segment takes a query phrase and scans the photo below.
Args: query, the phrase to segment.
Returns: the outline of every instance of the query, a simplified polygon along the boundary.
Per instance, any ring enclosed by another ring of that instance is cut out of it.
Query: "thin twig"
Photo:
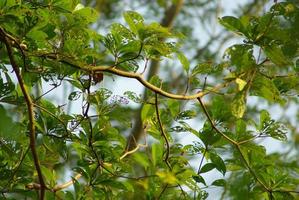
[[[167,165],[171,171],[171,169],[172,169],[170,164],[168,160],[169,159],[170,151],[170,147],[168,139],[166,133],[164,131],[162,123],[160,117],[158,105],[158,95],[159,94],[155,93],[155,108],[157,120],[160,128],[161,134],[165,142],[166,146],[166,152],[164,160]]]
[[[165,156],[164,161],[168,167],[171,172],[172,168],[169,162],[170,148],[169,142],[166,133],[164,131],[162,123],[159,112],[158,101],[158,95],[159,94],[155,93],[155,108],[157,119],[161,132],[161,134],[165,141],[166,147],[166,152]],[[159,198],[160,198],[162,194],[166,189],[168,185],[169,184],[166,184],[163,189],[159,196]],[[185,197],[185,193],[183,189],[179,183],[178,185],[183,194]]]
[[[159,198],[160,200],[163,194],[166,190],[168,186],[168,184],[166,184],[163,188],[159,195],[157,199],[159,200]]]
[[[33,103],[33,106],[36,107],[52,116],[53,117],[62,124],[64,128],[66,133],[68,134],[68,130],[66,125],[65,124],[61,119],[51,112],[49,111],[45,108],[35,103]]]
[[[232,139],[225,134],[217,128],[214,122],[208,112],[205,106],[200,97],[196,99],[199,101],[199,102],[205,114],[213,129],[219,134],[232,144],[236,145],[238,143]]]
[[[270,192],[270,189],[259,179],[257,175],[246,160],[245,157],[242,152],[239,143],[235,141],[229,137],[221,131],[215,126],[215,124],[209,114],[205,106],[199,97],[198,100],[205,114],[213,129],[223,137],[237,149],[240,155],[243,162],[248,170],[258,183],[262,186],[265,191]]]
[[[39,97],[35,98],[34,102],[36,102],[43,97],[52,91],[60,86],[62,82],[62,80],[59,80],[61,81],[57,84],[56,84],[50,89],[41,95]]]
[[[208,150],[207,145],[206,148],[205,147],[204,152],[201,159],[198,169],[197,173],[199,176],[201,168],[203,163],[203,161],[205,157],[205,155]]]
[[[83,174],[79,173],[73,177],[72,180],[69,181],[65,183],[54,186],[52,190],[54,192],[58,192],[56,191],[62,190],[70,186],[76,182],[74,181],[77,181],[82,175]]]
[[[242,152],[241,149],[240,145],[236,144],[235,145],[235,146],[241,156],[241,158],[243,161],[243,162],[256,181],[263,187],[265,191],[270,192],[270,189],[260,180],[255,172],[250,166],[248,162],[246,161],[245,157]]]
[[[129,151],[126,151],[119,159],[121,160],[126,157],[126,156],[134,153],[141,147],[147,147],[147,144],[137,144],[137,146],[133,149]]]

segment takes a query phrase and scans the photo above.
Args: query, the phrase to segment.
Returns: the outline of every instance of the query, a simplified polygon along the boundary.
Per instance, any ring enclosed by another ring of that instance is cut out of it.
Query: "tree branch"
[[[10,41],[6,34],[6,32],[0,26],[0,37],[1,39],[5,44],[10,61],[11,64],[16,76],[18,81],[28,109],[29,127],[30,137],[30,147],[34,162],[35,167],[37,172],[40,185],[40,192],[39,199],[42,200],[44,199],[45,191],[46,187],[39,161],[36,148],[36,138],[34,114],[34,109],[33,102],[30,96],[26,86],[21,75],[19,68],[14,58],[12,49]]]
[[[53,186],[55,187],[51,190],[54,192],[58,192],[56,191],[62,190],[70,186],[82,176],[82,174],[78,173],[73,179],[65,183],[59,185]]]
[[[191,95],[183,95],[175,94],[167,92],[160,88],[155,86],[144,79],[142,75],[138,73],[129,72],[121,70],[108,66],[109,67],[103,66],[97,66],[93,67],[87,66],[89,67],[80,67],[83,69],[89,71],[97,72],[98,71],[108,72],[114,74],[124,77],[135,79],[138,81],[147,88],[154,92],[166,97],[173,99],[184,100],[189,100],[196,99],[205,95],[212,92],[217,91],[222,88],[227,86],[228,83],[226,82],[222,84],[217,85],[212,89],[208,91],[199,92],[195,94]]]
[[[170,170],[172,169],[170,164],[168,160],[169,159],[170,151],[170,147],[168,139],[166,133],[164,131],[162,123],[160,117],[158,105],[158,95],[159,94],[155,93],[155,110],[157,119],[161,133],[162,136],[165,142],[166,146],[166,152],[165,156],[164,161],[167,165]]]
[[[197,98],[205,114],[213,129],[219,134],[236,148],[240,155],[242,160],[246,167],[254,178],[262,187],[265,191],[270,192],[271,190],[262,182],[246,160],[241,150],[240,146],[237,141],[234,140],[229,137],[217,128],[214,122],[208,112],[205,106],[200,98]]]

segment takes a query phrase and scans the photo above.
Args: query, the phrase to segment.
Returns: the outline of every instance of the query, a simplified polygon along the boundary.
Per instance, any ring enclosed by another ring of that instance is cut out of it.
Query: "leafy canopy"
[[[269,110],[254,106],[249,101],[254,95],[258,101],[284,108],[290,104],[297,108],[299,83],[298,75],[299,69],[299,8],[296,3],[286,2],[274,3],[270,9],[261,16],[244,15],[239,17],[227,16],[219,18],[219,23],[228,30],[242,38],[243,42],[237,43],[226,49],[223,60],[216,62],[194,62],[185,55],[182,46],[186,39],[180,33],[163,26],[156,22],[151,22],[135,11],[123,12],[124,23],[111,23],[106,34],[100,34],[90,27],[99,19],[98,11],[82,4],[78,0],[30,1],[2,0],[0,4],[0,156],[0,190],[3,197],[9,199],[31,198],[36,199],[117,199],[122,198],[141,199],[205,199],[209,196],[207,189],[215,187],[223,188],[223,195],[232,199],[239,199],[245,196],[249,199],[298,199],[299,172],[298,167],[298,129],[287,119],[274,119]],[[178,61],[183,74],[185,93],[178,95],[170,80],[163,81],[157,74],[148,81],[142,76],[147,70],[148,61],[160,61],[165,59]],[[127,85],[127,91],[122,96],[116,95],[101,83],[103,79],[117,78],[119,76],[138,80],[147,90],[146,98],[131,91],[131,85]],[[145,134],[144,141],[136,141],[133,149],[127,149],[126,133],[131,130],[135,112],[128,102],[134,102],[142,106],[140,114]],[[68,104],[81,105],[76,113],[46,96],[65,84],[71,85],[72,91],[66,91]],[[265,144],[259,142],[261,137],[279,141],[290,148],[287,152],[267,153]],[[193,135],[197,140],[189,144],[183,144],[177,138],[181,136]],[[220,177],[211,181],[205,175],[209,172],[217,173]],[[162,9],[167,2],[158,1]],[[206,82],[204,77],[212,77],[212,81]],[[198,162],[195,167],[191,163],[195,158]],[[46,85],[52,88],[45,90],[41,89]]]

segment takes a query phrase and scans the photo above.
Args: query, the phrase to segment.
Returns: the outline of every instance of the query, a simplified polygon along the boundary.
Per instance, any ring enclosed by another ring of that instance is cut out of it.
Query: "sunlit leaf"
[[[241,92],[243,93],[238,93],[233,100],[232,103],[231,110],[232,108],[232,114],[237,118],[242,118],[246,110],[246,93],[245,93]]]

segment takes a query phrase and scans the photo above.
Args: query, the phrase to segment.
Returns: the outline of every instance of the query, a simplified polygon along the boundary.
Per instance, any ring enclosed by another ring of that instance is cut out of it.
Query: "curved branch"
[[[44,198],[46,186],[45,183],[41,169],[38,156],[35,144],[36,146],[36,138],[34,114],[34,109],[33,102],[30,96],[27,88],[21,75],[21,73],[17,64],[14,58],[12,49],[9,38],[6,34],[6,32],[0,26],[0,34],[1,40],[3,40],[5,44],[9,58],[11,64],[16,76],[26,103],[28,111],[29,124],[30,140],[30,147],[38,177],[40,185],[40,194],[39,199],[43,200]]]
[[[168,98],[180,100],[190,100],[199,98],[204,96],[210,93],[216,92],[225,87],[230,83],[230,81],[219,84],[207,91],[205,91],[199,92],[195,94],[187,95],[174,94],[166,91],[152,84],[144,78],[142,74],[140,73],[130,72],[122,70],[115,68],[115,66],[99,66],[81,65],[77,63],[73,63],[73,62],[67,59],[61,59],[56,55],[49,53],[51,54],[47,54],[35,55],[38,57],[44,57],[48,58],[70,65],[70,66],[87,72],[92,74],[98,72],[106,72],[114,74],[119,76],[128,78],[135,79],[138,81],[145,87],[156,93]]]
[[[71,178],[73,179],[65,183],[59,185],[53,186],[55,187],[51,190],[54,192],[58,192],[56,191],[62,190],[70,186],[82,176],[82,174],[78,173],[75,177]]]
[[[125,71],[110,67],[111,66],[96,66],[94,67],[79,67],[86,71],[90,71],[95,72],[100,71],[107,72],[121,76],[138,80],[144,86],[152,91],[157,93],[161,95],[172,99],[185,100],[189,100],[196,99],[205,95],[211,92],[217,91],[227,85],[227,83],[220,84],[216,86],[211,90],[209,91],[199,92],[195,94],[191,95],[183,95],[175,94],[167,92],[145,80],[142,75],[138,73],[134,73]]]
[[[126,151],[119,159],[121,160],[127,156],[134,153],[141,147],[147,147],[147,145],[145,144],[137,144],[137,146],[133,149],[129,151]]]
[[[227,82],[220,84],[216,85],[215,87],[208,91],[199,92],[195,94],[189,95],[182,95],[170,93],[152,84],[145,80],[141,74],[137,73],[129,72],[121,70],[108,66],[99,66],[91,67],[87,66],[89,67],[79,67],[82,69],[86,71],[97,72],[95,71],[100,71],[107,72],[121,76],[138,80],[139,82],[147,88],[154,92],[166,97],[173,99],[182,100],[190,100],[199,98],[204,96],[209,93],[218,91],[218,90],[227,86],[229,82]]]

